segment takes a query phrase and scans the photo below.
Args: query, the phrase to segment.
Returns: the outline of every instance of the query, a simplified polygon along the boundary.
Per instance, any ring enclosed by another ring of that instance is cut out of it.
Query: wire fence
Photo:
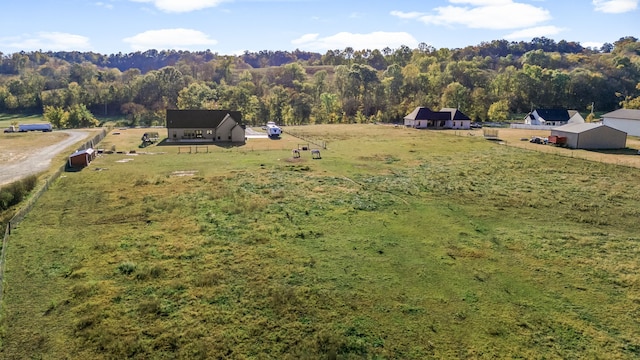
[[[2,302],[4,284],[4,277],[6,250],[9,237],[11,233],[33,208],[38,200],[60,176],[66,170],[66,160],[65,164],[56,169],[32,195],[23,203],[21,205],[8,222],[4,234],[2,242],[2,247],[0,253],[0,306]],[[106,135],[107,133],[104,128],[101,132],[80,146],[79,150],[84,150],[95,147]]]
[[[282,130],[282,133],[285,133],[289,135],[300,139],[304,141],[315,145],[323,149],[327,149],[327,143],[324,141],[307,137],[303,135],[290,131],[288,131]]]

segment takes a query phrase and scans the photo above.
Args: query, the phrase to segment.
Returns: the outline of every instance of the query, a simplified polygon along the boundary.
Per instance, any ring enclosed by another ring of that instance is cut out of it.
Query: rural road
[[[88,137],[89,132],[70,130],[59,131],[69,135],[64,140],[52,145],[41,148],[37,148],[27,154],[20,154],[21,159],[16,162],[10,162],[7,164],[0,164],[0,186],[9,183],[13,182],[30,175],[39,173],[48,169],[51,165],[51,160],[58,154],[73,145]],[[58,166],[63,164],[55,164]]]
[[[268,135],[263,131],[257,131],[252,128],[248,127],[245,130],[245,134],[246,138],[251,138],[255,139],[258,138],[268,138]]]

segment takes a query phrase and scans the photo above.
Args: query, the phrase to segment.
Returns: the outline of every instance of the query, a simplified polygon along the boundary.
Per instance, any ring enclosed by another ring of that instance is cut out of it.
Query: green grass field
[[[372,125],[290,127],[300,134],[329,142],[319,161],[305,151],[300,160],[291,159],[291,148],[302,141],[286,136],[277,141],[249,140],[243,147],[211,148],[209,153],[181,154],[172,146],[150,146],[143,153],[102,155],[83,171],[63,174],[8,239],[0,345],[2,358],[97,359],[318,359],[533,358],[538,359],[605,358],[632,359],[640,357],[639,170],[504,146],[476,137],[458,137],[442,133]],[[139,135],[108,135],[104,142],[122,149],[138,147]]]

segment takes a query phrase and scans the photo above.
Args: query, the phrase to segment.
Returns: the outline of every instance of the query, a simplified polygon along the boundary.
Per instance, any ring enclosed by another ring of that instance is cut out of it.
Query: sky
[[[210,51],[223,55],[238,55],[245,52],[302,50],[324,54],[329,50],[343,50],[348,47],[358,50],[390,48],[394,50],[404,45],[414,49],[422,42],[435,48],[461,48],[494,40],[529,41],[535,37],[579,42],[584,47],[600,48],[603,43],[612,43],[625,36],[640,38],[640,0],[335,0],[104,0],[98,1],[76,0],[0,0],[0,52],[6,55],[22,51],[90,51],[106,55],[150,50],[167,50]]]

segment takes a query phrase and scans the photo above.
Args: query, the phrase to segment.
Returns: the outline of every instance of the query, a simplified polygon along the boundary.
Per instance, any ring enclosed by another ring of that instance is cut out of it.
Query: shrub
[[[25,178],[15,182],[11,183],[0,189],[0,211],[6,210],[13,206],[18,204],[28,195],[30,191],[34,189],[37,183],[37,178],[34,174]]]
[[[129,275],[133,273],[136,269],[136,264],[131,262],[124,262],[119,265],[118,266],[118,270],[121,274],[125,275]]]

